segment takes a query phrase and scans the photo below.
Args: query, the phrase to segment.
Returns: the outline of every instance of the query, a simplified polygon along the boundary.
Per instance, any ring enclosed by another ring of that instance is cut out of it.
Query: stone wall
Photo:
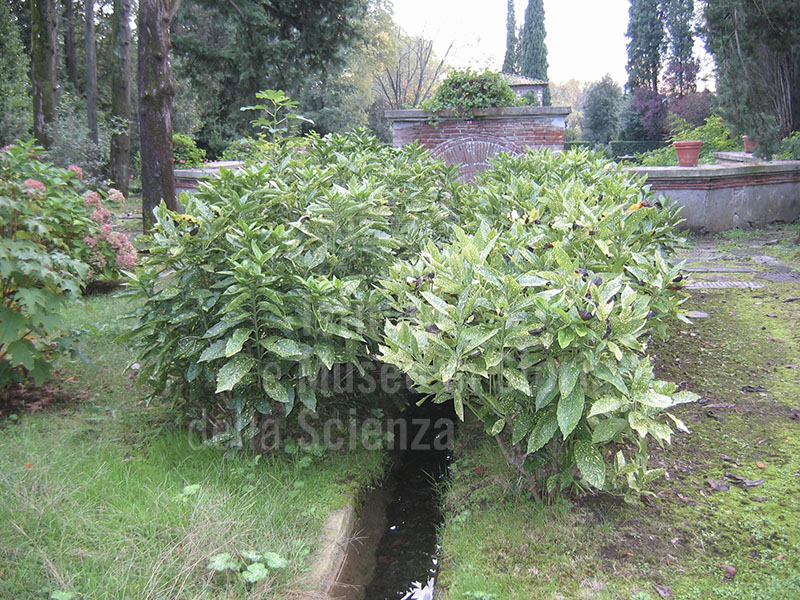
[[[800,218],[800,161],[774,161],[746,165],[726,164],[702,165],[690,168],[682,167],[634,167],[629,170],[647,177],[646,184],[662,195],[670,198],[682,206],[681,215],[684,220],[682,227],[701,233],[722,231],[734,228],[761,227],[773,223],[790,223]]]
[[[175,169],[174,173],[176,185],[176,196],[183,192],[192,193],[196,191],[202,181],[219,176],[220,167],[232,170],[237,170],[243,167],[244,162],[240,161],[215,161],[201,167],[188,169]]]
[[[566,117],[572,110],[567,107],[539,107],[523,106],[475,110],[472,119],[466,119],[449,112],[443,112],[433,120],[431,113],[418,109],[386,111],[386,117],[392,122],[393,146],[399,147],[416,141],[449,164],[459,164],[462,178],[469,180],[475,173],[488,167],[487,159],[501,152],[520,153],[527,147],[546,148],[559,152],[564,150]]]

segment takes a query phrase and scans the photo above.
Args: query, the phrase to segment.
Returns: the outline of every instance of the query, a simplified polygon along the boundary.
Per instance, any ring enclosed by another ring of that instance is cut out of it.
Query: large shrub
[[[680,242],[674,231],[677,211],[660,205],[640,181],[598,155],[579,150],[562,155],[530,151],[522,156],[501,156],[459,203],[466,228],[455,230],[455,240],[442,246],[429,243],[418,258],[395,265],[383,285],[396,311],[387,323],[380,357],[408,374],[419,390],[438,402],[452,402],[461,419],[468,408],[484,422],[487,432],[496,438],[508,460],[528,479],[534,492],[540,495],[567,488],[639,491],[661,471],[646,469],[647,437],[668,443],[673,430],[657,418],[664,409],[696,397],[687,393],[675,393],[675,385],[655,380],[645,349],[649,333],[666,333],[666,321],[676,316],[684,296],[675,292],[678,268],[669,262],[670,251]],[[668,415],[677,427],[686,429],[678,419]]]
[[[649,334],[663,334],[682,303],[678,270],[669,257],[681,240],[674,230],[678,216],[643,187],[643,181],[596,154],[580,150],[557,155],[544,151],[501,157],[471,186],[455,182],[455,170],[433,160],[419,146],[391,150],[365,135],[308,138],[305,151],[278,145],[272,160],[236,173],[225,171],[186,201],[185,215],[159,209],[147,264],[133,281],[147,296],[131,334],[141,341],[142,376],[156,393],[179,401],[193,414],[205,412],[205,423],[229,445],[238,446],[259,429],[247,425],[290,416],[299,404],[316,411],[339,400],[337,368],[369,375],[383,363],[398,367],[434,402],[451,402],[460,418],[470,410],[482,420],[509,460],[541,495],[562,489],[623,491],[636,496],[660,471],[647,469],[647,439],[668,442],[673,431],[662,417],[664,409],[695,398],[655,379],[645,350]]]
[[[65,341],[57,342],[63,326],[58,312],[67,296],[75,296],[90,277],[118,276],[120,268],[134,268],[136,259],[135,251],[123,234],[111,231],[110,216],[96,193],[81,195],[81,170],[76,167],[60,169],[38,159],[42,149],[26,143],[5,147],[0,153],[0,288],[2,294],[0,312],[0,387],[29,378],[39,383],[49,374],[51,353],[65,348]]]
[[[198,147],[194,139],[188,135],[180,133],[173,133],[173,160],[176,169],[186,169],[198,167],[202,167],[206,158],[206,151]]]
[[[223,170],[219,178],[203,185],[196,195],[184,198],[186,214],[180,215],[159,208],[147,263],[133,281],[148,296],[133,332],[142,341],[142,374],[156,392],[186,401],[189,412],[211,411],[215,419],[220,404],[235,426],[229,443],[241,444],[240,432],[260,414],[289,415],[297,403],[314,410],[321,394],[330,394],[323,384],[338,363],[363,373],[371,367],[382,327],[382,299],[374,287],[397,257],[412,257],[427,240],[445,240],[455,185],[455,170],[429,158],[428,152],[415,145],[401,150],[385,147],[375,139],[361,133],[308,139],[305,151],[277,145],[271,160],[236,173]],[[164,288],[162,274],[174,272]]]

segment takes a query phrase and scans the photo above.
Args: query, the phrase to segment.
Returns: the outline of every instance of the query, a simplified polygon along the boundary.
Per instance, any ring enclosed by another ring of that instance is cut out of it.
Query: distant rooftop
[[[510,85],[546,85],[549,83],[543,80],[526,77],[520,75],[503,73],[502,76]]]

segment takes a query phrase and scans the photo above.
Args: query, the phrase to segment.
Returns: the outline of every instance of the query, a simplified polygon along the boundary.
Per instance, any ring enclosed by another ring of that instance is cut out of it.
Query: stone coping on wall
[[[771,161],[746,164],[705,164],[694,167],[662,166],[628,167],[627,170],[647,177],[647,183],[655,189],[716,189],[730,187],[746,187],[785,182],[800,182],[800,161]]]
[[[629,171],[646,177],[645,183],[654,191],[671,199],[681,207],[681,227],[702,233],[717,232],[739,227],[761,227],[774,223],[790,223],[800,218],[800,161],[772,161],[753,164],[712,164],[693,167],[629,167]]]
[[[234,170],[240,168],[244,165],[244,161],[214,161],[206,164],[202,167],[183,169],[174,169],[175,177],[196,178],[200,178],[215,175],[219,173],[220,168],[224,168]]]
[[[387,110],[384,114],[389,121],[406,121],[410,122],[427,121],[434,119],[442,120],[503,119],[511,117],[565,117],[571,113],[571,107],[537,106],[512,106],[481,109],[474,109],[466,115],[449,110],[445,110],[435,113],[420,109]]]

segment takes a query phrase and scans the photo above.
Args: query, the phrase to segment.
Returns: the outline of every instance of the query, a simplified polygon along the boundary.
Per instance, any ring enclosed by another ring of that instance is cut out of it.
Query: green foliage
[[[219,153],[229,141],[248,133],[248,119],[238,108],[253,103],[257,92],[267,87],[286,90],[294,97],[301,98],[305,89],[326,84],[341,73],[346,62],[348,47],[354,44],[363,30],[368,11],[368,0],[276,0],[269,2],[258,0],[237,1],[235,10],[214,0],[188,0],[183,2],[173,29],[172,39],[174,51],[182,60],[176,67],[176,74],[194,89],[199,100],[202,125],[197,134],[202,146]]]
[[[800,72],[797,68],[797,58],[800,46],[800,4],[793,0],[774,0],[765,4],[734,0],[720,0],[704,4],[705,30],[707,46],[715,58],[717,67],[716,80],[722,114],[736,133],[761,137],[755,152],[767,157],[776,151],[779,140],[800,129],[800,103],[797,95],[800,88]]]
[[[73,172],[54,168],[38,161],[34,155],[42,150],[27,143],[5,148],[0,154],[0,290],[0,388],[29,377],[40,384],[50,372],[53,337],[61,333],[63,326],[59,313],[67,295],[77,295],[90,267],[77,258],[73,244],[81,245],[80,238],[91,223],[77,189],[78,181]],[[56,350],[64,351],[68,346],[67,340],[61,340]]]
[[[299,124],[303,122],[313,124],[310,120],[294,112],[300,104],[292,99],[282,90],[265,90],[257,93],[256,98],[267,102],[258,105],[242,107],[241,111],[256,111],[261,114],[250,123],[261,130],[261,138],[272,144],[281,144],[298,140],[292,136]]]
[[[263,145],[266,143],[249,137],[243,137],[235,140],[229,144],[220,157],[220,160],[227,161],[243,161],[255,159],[263,156]]]
[[[6,145],[16,139],[25,137],[31,125],[27,58],[24,52],[17,23],[11,17],[8,3],[4,2],[0,7],[0,146]]]
[[[617,129],[618,111],[622,93],[620,87],[611,79],[610,75],[606,75],[601,80],[590,85],[585,94],[582,107],[583,111],[582,131],[583,139],[598,144],[606,144],[614,135]]]
[[[178,169],[202,167],[205,162],[206,155],[205,150],[198,148],[196,142],[188,135],[180,133],[173,133],[173,161]]]
[[[779,147],[779,151],[776,157],[780,159],[793,160],[800,160],[800,131],[794,133],[790,136],[782,140]]]
[[[0,154],[0,317],[0,387],[29,378],[40,384],[49,373],[51,356],[68,351],[72,345],[69,337],[58,338],[64,329],[59,313],[67,297],[79,295],[80,289],[90,278],[118,276],[120,267],[135,268],[136,254],[124,234],[111,232],[110,216],[96,193],[80,195],[80,169],[61,169],[39,160],[42,149],[28,142],[5,147]]]
[[[609,144],[610,154],[612,158],[617,158],[621,156],[630,156],[660,149],[665,147],[665,143],[660,141],[611,141]]]
[[[525,105],[534,106],[538,106],[541,104],[538,95],[533,91],[529,91],[522,95],[521,98]]]
[[[519,68],[520,41],[517,36],[515,4],[513,0],[508,0],[507,5],[507,16],[506,49],[502,69],[502,73],[509,74],[518,74]]]
[[[656,166],[663,165],[677,165],[677,155],[671,145],[672,141],[687,140],[703,140],[700,156],[700,163],[714,163],[713,152],[736,150],[740,148],[739,142],[734,139],[730,130],[720,115],[713,115],[706,119],[704,125],[697,127],[693,127],[682,119],[673,115],[672,120],[674,133],[666,147],[643,154],[637,154],[636,159],[644,165]]]
[[[470,116],[475,109],[519,105],[520,100],[501,74],[487,70],[480,73],[467,69],[451,71],[441,84],[431,99],[422,104],[423,109],[433,112],[438,112],[444,110],[451,110],[462,116]]]
[[[677,315],[685,295],[673,292],[679,269],[666,258],[681,241],[674,231],[677,210],[661,207],[636,179],[594,153],[574,151],[561,156],[533,150],[522,156],[502,156],[478,180],[473,192],[460,197],[464,229],[456,228],[454,241],[444,245],[428,244],[417,259],[395,265],[383,286],[397,314],[386,323],[381,358],[403,370],[433,402],[451,402],[460,419],[468,409],[483,421],[486,432],[511,446],[504,450],[507,460],[527,478],[536,494],[547,495],[566,488],[618,490],[637,496],[657,473],[647,469],[646,437],[669,443],[672,429],[656,418],[668,407],[697,398],[689,393],[675,393],[675,385],[654,380],[649,358],[645,354],[648,333],[666,334],[666,321]]]
[[[542,496],[566,489],[623,491],[636,496],[660,472],[647,469],[647,437],[668,443],[673,430],[661,420],[664,409],[695,398],[655,379],[645,352],[648,335],[665,335],[667,321],[677,315],[685,296],[675,291],[678,268],[668,258],[681,239],[675,232],[676,210],[660,205],[639,179],[594,153],[575,151],[559,155],[544,151],[501,157],[472,186],[455,183],[455,170],[432,160],[418,145],[393,150],[362,134],[307,138],[303,152],[278,143],[274,159],[236,173],[225,171],[186,201],[184,216],[159,208],[147,265],[132,280],[146,298],[130,334],[140,341],[141,378],[154,392],[184,403],[190,414],[207,413],[215,440],[236,448],[258,433],[260,414],[285,419],[300,405],[315,412],[342,399],[336,385],[340,366],[365,376],[375,371],[379,360],[399,368],[434,402],[451,402],[460,418],[470,409],[483,421],[486,431],[501,440],[507,458]]]
[[[548,79],[547,72],[548,65],[547,58],[547,49],[544,41],[546,36],[543,0],[529,0],[525,12],[525,21],[522,29],[520,43],[519,71],[522,76],[545,81]]]
[[[683,97],[696,91],[696,79],[699,68],[699,63],[694,57],[694,46],[695,36],[693,24],[694,20],[694,0],[662,0],[663,7],[669,44],[669,55],[666,61],[668,65],[665,80],[671,87],[670,92],[674,96]]]
[[[83,170],[83,183],[90,188],[101,188],[105,183],[104,172],[109,160],[111,131],[102,114],[98,114],[98,139],[97,144],[91,140],[87,123],[87,110],[85,101],[72,93],[66,92],[60,94],[57,119],[50,129],[49,133],[53,140],[47,151],[47,158],[60,168],[75,164]]]
[[[444,240],[453,196],[455,170],[429,158],[428,152],[416,146],[393,150],[361,132],[349,135],[307,138],[304,152],[277,145],[274,159],[236,173],[223,170],[220,177],[203,185],[198,193],[186,199],[184,216],[159,208],[148,261],[132,282],[148,297],[132,330],[141,343],[142,378],[158,394],[186,400],[191,413],[222,403],[235,425],[230,445],[241,444],[240,434],[257,413],[290,414],[297,404],[313,410],[333,393],[322,385],[336,364],[348,363],[362,375],[369,368],[381,331],[382,299],[374,287],[396,258],[412,256],[426,240]],[[164,289],[162,273],[176,273]]]

